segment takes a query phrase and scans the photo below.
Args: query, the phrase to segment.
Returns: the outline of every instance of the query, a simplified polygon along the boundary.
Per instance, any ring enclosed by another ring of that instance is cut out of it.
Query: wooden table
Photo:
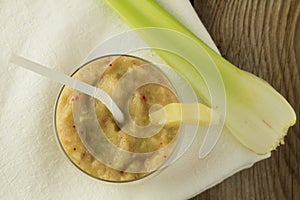
[[[193,2],[197,13],[211,35],[223,56],[237,66],[245,70],[253,73],[266,80],[288,100],[294,108],[299,118],[300,80],[299,82],[300,64],[300,0],[196,0]],[[297,124],[289,130],[288,135],[285,140],[286,144],[273,152],[271,158],[260,162],[251,168],[236,174],[220,184],[193,198],[193,200],[216,200],[220,199],[225,200],[248,200],[252,199],[273,200],[300,200],[300,128],[298,119]]]

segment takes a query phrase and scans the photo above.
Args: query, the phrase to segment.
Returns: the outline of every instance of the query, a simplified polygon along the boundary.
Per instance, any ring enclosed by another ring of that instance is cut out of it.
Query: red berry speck
[[[71,101],[77,101],[79,98],[79,96],[74,96],[76,97],[72,97]]]
[[[107,120],[106,118],[102,118],[101,121],[102,124],[104,124],[108,121]]]
[[[141,95],[141,100],[145,102],[147,101],[147,97],[145,95]]]

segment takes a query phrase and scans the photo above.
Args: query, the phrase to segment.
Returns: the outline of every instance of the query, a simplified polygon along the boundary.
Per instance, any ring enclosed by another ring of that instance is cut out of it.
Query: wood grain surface
[[[285,139],[286,144],[274,151],[269,159],[259,162],[252,167],[234,175],[218,185],[191,199],[194,200],[250,200],[254,199],[269,200],[300,200],[300,136],[299,115],[300,83],[299,79],[300,65],[300,0],[194,0],[194,6],[200,18],[213,38],[221,53],[224,57],[240,68],[253,73],[266,80],[290,102],[296,112],[298,120],[297,124],[289,130],[288,135]]]

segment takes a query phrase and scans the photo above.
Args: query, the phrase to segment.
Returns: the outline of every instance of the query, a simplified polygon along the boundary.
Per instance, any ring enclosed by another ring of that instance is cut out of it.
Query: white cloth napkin
[[[226,129],[223,132],[221,138],[212,153],[206,159],[202,160],[197,159],[198,152],[203,136],[199,136],[189,150],[180,160],[157,176],[143,182],[130,184],[108,184],[95,180],[80,172],[63,156],[56,142],[53,132],[53,107],[58,92],[61,85],[13,65],[8,62],[8,56],[13,52],[68,74],[81,64],[88,54],[98,44],[113,35],[130,29],[100,0],[26,0],[20,1],[0,0],[0,94],[0,195],[1,199],[120,199],[185,199],[193,196],[218,183],[235,173],[252,165],[256,162],[269,156],[258,156],[242,146],[234,139]],[[217,49],[191,6],[187,0],[159,0],[160,4],[215,50]]]

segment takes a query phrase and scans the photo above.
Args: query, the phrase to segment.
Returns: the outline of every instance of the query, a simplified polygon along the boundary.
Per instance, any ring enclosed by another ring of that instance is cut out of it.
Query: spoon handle
[[[88,95],[96,98],[102,102],[110,111],[113,115],[116,120],[121,123],[125,120],[123,114],[119,108],[109,95],[103,90],[99,89],[79,80],[75,79],[60,72],[58,72],[46,67],[32,61],[20,56],[12,54],[9,59],[9,63],[10,62],[26,69],[34,72],[46,77],[50,79],[68,86],[72,88]]]

